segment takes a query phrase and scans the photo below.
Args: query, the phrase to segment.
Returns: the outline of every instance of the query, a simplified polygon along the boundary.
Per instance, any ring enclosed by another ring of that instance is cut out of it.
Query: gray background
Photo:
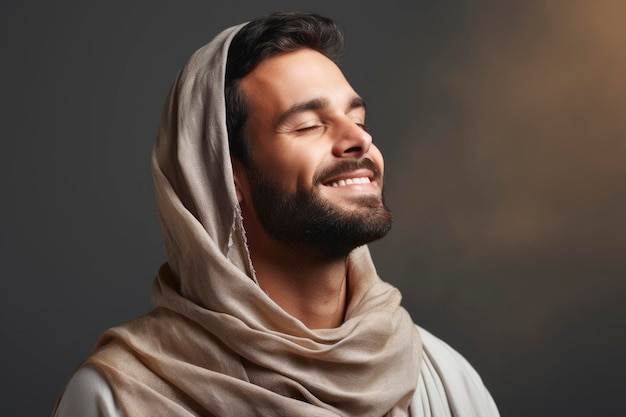
[[[625,2],[594,1],[474,1],[402,2],[389,0],[378,6],[356,2],[238,1],[33,2],[0,6],[1,84],[0,192],[1,334],[2,415],[48,415],[66,380],[103,330],[150,310],[150,284],[164,257],[152,192],[149,158],[163,101],[177,71],[191,53],[224,28],[276,9],[314,11],[334,17],[346,31],[347,45],[342,65],[355,88],[369,103],[368,123],[387,160],[387,197],[397,221],[391,234],[371,247],[381,276],[402,289],[405,304],[416,321],[460,350],[477,368],[505,416],[624,416],[624,392],[626,237],[626,45]]]

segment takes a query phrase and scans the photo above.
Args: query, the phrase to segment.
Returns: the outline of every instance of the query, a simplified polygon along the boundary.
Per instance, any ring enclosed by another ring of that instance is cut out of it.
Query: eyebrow
[[[277,120],[276,126],[280,126],[284,123],[291,117],[296,114],[312,110],[318,110],[329,106],[329,100],[322,98],[319,98],[296,104],[291,107],[280,115]],[[348,102],[348,109],[352,109],[361,108],[366,109],[365,101],[360,96],[355,96]]]

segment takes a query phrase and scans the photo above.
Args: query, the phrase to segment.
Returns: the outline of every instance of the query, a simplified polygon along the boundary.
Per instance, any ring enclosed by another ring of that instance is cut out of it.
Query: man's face
[[[391,226],[391,215],[382,200],[383,156],[372,143],[372,137],[364,130],[365,110],[364,103],[351,87],[337,66],[322,54],[309,49],[302,49],[297,51],[279,54],[263,61],[249,74],[242,79],[239,87],[248,105],[248,117],[244,129],[250,144],[252,161],[248,169],[235,162],[235,173],[246,229],[261,230],[276,241],[321,250],[334,255],[346,254],[355,247],[384,236]],[[256,229],[251,223],[258,223],[261,227]]]

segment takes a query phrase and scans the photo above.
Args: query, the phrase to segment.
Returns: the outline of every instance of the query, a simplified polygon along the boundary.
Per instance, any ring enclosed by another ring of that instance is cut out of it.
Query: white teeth
[[[331,186],[334,187],[349,185],[356,184],[367,184],[371,182],[369,178],[367,177],[358,177],[360,178],[355,178],[343,180],[340,180],[336,182],[331,183]]]

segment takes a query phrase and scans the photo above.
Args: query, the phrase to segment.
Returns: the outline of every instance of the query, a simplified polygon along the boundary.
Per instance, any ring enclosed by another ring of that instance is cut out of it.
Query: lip
[[[375,182],[374,179],[375,175],[371,170],[367,169],[359,169],[353,171],[345,172],[341,174],[331,177],[323,181],[323,185],[328,186],[332,186],[333,183],[348,179],[361,178],[367,178],[370,180],[370,184]]]

